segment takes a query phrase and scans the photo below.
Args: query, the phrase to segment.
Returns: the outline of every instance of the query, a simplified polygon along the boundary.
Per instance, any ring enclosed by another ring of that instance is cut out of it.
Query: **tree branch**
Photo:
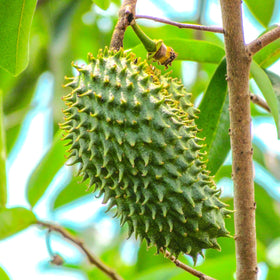
[[[258,38],[254,40],[250,43],[247,46],[248,53],[251,55],[253,55],[262,49],[262,48],[271,43],[279,38],[280,38],[280,26],[278,25],[277,27],[269,31]]]
[[[258,105],[264,109],[268,112],[271,112],[270,108],[266,102],[264,101],[266,100],[264,100],[257,95],[250,92],[250,96],[251,102]]]
[[[59,233],[65,238],[69,240],[73,243],[75,244],[84,252],[88,259],[90,263],[94,265],[100,270],[106,274],[109,277],[114,280],[122,280],[124,279],[120,276],[113,270],[102,262],[98,257],[93,254],[86,248],[81,240],[72,235],[65,229],[62,226],[49,223],[40,221],[38,221],[37,224],[47,228],[52,231],[55,231]]]
[[[144,15],[137,15],[136,14],[135,19],[147,19],[175,26],[179,28],[192,29],[203,31],[206,31],[220,33],[224,33],[224,32],[223,28],[215,26],[205,26],[197,24],[188,24],[176,22],[166,19],[164,19],[156,17]]]
[[[124,34],[128,26],[133,23],[135,15],[135,8],[137,0],[124,0],[124,1],[119,11],[119,18],[114,30],[111,41],[110,48],[112,49],[119,50],[123,45]]]
[[[217,280],[213,278],[202,273],[203,272],[198,271],[187,265],[183,263],[177,259],[173,256],[172,257],[171,253],[166,250],[165,252],[162,248],[161,251],[167,258],[168,258],[178,267],[186,271],[196,277],[200,279],[201,280]]]
[[[257,275],[256,238],[255,215],[254,184],[253,177],[253,153],[251,141],[251,120],[250,105],[249,80],[251,57],[247,51],[244,40],[241,9],[242,1],[238,0],[220,0],[222,11],[223,27],[225,31],[225,36],[224,34],[227,65],[227,76],[229,92],[231,141],[232,155],[232,176],[234,184],[235,229],[236,261],[236,280],[257,280]]]

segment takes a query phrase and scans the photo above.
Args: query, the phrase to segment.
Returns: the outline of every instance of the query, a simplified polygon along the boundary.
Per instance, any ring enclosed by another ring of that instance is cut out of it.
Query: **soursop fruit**
[[[181,252],[191,256],[196,260],[198,254],[203,254],[202,250],[210,248],[220,249],[216,238],[230,235],[225,228],[224,218],[232,211],[226,209],[226,205],[218,199],[220,194],[206,168],[205,154],[201,152],[203,142],[196,136],[198,129],[194,122],[198,111],[190,101],[191,94],[187,93],[181,82],[165,75],[149,66],[146,61],[140,62],[133,54],[122,51],[106,50],[99,52],[96,58],[89,54],[89,65],[74,66],[79,72],[78,77],[70,78],[66,87],[73,88],[72,92],[63,98],[67,107],[64,111],[65,121],[61,126],[66,132],[64,139],[70,141],[69,158],[73,159],[72,164],[80,163],[79,174],[99,191],[99,196],[104,195],[103,203],[108,203],[108,210],[114,207],[122,225],[126,223],[129,229],[129,236],[133,233],[142,240],[146,240],[148,246],[155,245],[158,251],[168,249],[176,258]]]

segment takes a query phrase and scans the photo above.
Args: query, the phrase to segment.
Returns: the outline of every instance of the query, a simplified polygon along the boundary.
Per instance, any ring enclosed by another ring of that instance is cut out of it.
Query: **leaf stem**
[[[224,32],[223,28],[215,26],[205,26],[197,24],[189,24],[176,22],[166,19],[151,16],[143,15],[137,15],[136,14],[135,19],[145,19],[152,20],[158,22],[164,23],[166,24],[175,26],[179,28],[189,29],[193,29],[202,31],[206,31],[218,33],[224,33]]]
[[[247,45],[247,50],[250,55],[253,55],[262,49],[262,48],[276,40],[280,38],[280,26],[278,25],[277,27],[269,31],[253,41]]]
[[[65,238],[69,240],[80,248],[84,253],[87,257],[90,263],[94,265],[111,279],[116,280],[123,280],[123,278],[119,275],[111,268],[109,267],[105,264],[96,256],[87,249],[82,241],[76,237],[70,234],[66,229],[59,225],[52,224],[47,222],[39,221],[37,221],[37,224],[44,227],[48,228],[50,231],[54,231],[59,233]]]

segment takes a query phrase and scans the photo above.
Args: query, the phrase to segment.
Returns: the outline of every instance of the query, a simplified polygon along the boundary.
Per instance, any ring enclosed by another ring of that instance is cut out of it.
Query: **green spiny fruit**
[[[198,254],[202,254],[202,249],[212,248],[220,249],[216,238],[230,234],[225,228],[224,219],[232,211],[225,209],[226,205],[219,200],[220,192],[216,187],[205,166],[205,154],[201,152],[201,140],[196,135],[198,130],[194,122],[197,111],[190,102],[190,94],[186,92],[181,82],[164,75],[150,67],[146,61],[141,62],[132,54],[128,54],[121,50],[117,52],[106,48],[95,58],[89,54],[89,64],[84,66],[74,66],[79,72],[78,77],[68,78],[70,82],[66,85],[74,90],[63,98],[68,108],[64,110],[65,122],[61,126],[66,132],[64,139],[70,140],[69,158],[73,158],[72,164],[80,163],[79,174],[83,175],[83,180],[90,179],[89,186],[94,185],[100,196],[104,195],[103,204],[109,201],[108,210],[116,205],[116,216],[120,218],[121,225],[127,223],[129,230],[129,237],[134,232],[136,236],[147,241],[148,246],[155,245],[158,251],[168,249],[176,257],[182,252],[191,256],[196,260]]]

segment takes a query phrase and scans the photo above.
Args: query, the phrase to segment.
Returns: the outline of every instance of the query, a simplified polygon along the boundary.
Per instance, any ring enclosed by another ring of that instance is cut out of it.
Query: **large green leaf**
[[[275,62],[280,58],[280,39],[277,39],[263,48],[254,55],[254,59],[262,68],[266,68],[273,64]]]
[[[214,279],[225,280],[232,280],[234,279],[235,267],[235,258],[234,251],[232,251],[231,254],[226,256],[220,257],[216,259],[206,259],[206,261],[201,265],[195,268],[198,270],[204,273],[209,276],[216,278]],[[186,272],[181,272],[179,275],[173,278],[169,278],[169,279],[176,280],[186,280],[184,279],[192,280],[196,280],[199,278],[189,275],[191,274],[186,274]]]
[[[110,5],[110,0],[93,0],[94,3],[102,9],[105,10],[107,10]]]
[[[36,219],[35,215],[31,211],[21,207],[15,207],[17,208],[4,209],[0,211],[0,240],[4,239],[13,235],[17,233],[35,223],[36,223]]]
[[[7,200],[7,195],[6,176],[6,152],[5,137],[4,122],[3,103],[3,99],[2,92],[0,89],[0,208],[5,207]]]
[[[268,77],[270,80],[276,96],[278,103],[277,102],[278,107],[278,111],[280,114],[280,76],[276,74],[275,73],[268,70],[265,70],[265,71],[268,76]]]
[[[135,277],[134,279],[137,280],[153,280],[155,279],[160,280],[173,279],[176,275],[181,274],[181,270],[180,270],[174,265],[165,265],[163,266],[157,266],[150,269],[144,271],[140,274]],[[185,273],[185,277],[186,279],[186,275]]]
[[[276,94],[273,87],[271,82],[266,72],[254,61],[252,61],[251,66],[251,73],[256,83],[265,97],[266,101],[269,106],[271,110],[272,115],[276,124],[277,129],[278,133],[278,138],[280,138],[280,134],[279,127],[280,129],[279,122],[279,117],[280,109],[279,111],[280,105],[277,99]]]
[[[52,145],[40,162],[39,164],[33,172],[28,182],[27,192],[27,196],[29,203],[33,208],[39,200],[43,195],[47,189],[56,174],[65,162],[65,156],[64,158],[66,147],[65,149],[64,143],[61,139],[61,132],[59,131],[55,137]]]
[[[0,279],[3,280],[9,280],[10,278],[9,277],[4,270],[0,267]]]
[[[272,17],[274,9],[275,4],[275,0],[265,0],[267,1],[261,0],[245,0],[245,2],[249,8],[252,13],[261,24],[266,27],[269,23]]]
[[[73,177],[69,184],[59,192],[54,201],[53,205],[53,209],[55,210],[70,203],[87,195],[91,194],[91,192],[90,191],[86,189],[85,184],[80,183],[81,179],[80,177]]]
[[[266,280],[275,280],[279,278],[280,272],[280,267],[269,267],[268,275],[267,276]]]
[[[16,0],[10,1],[0,0],[0,39],[1,37],[0,52],[1,58],[0,62],[0,66],[15,75],[17,75],[25,69],[28,63],[28,45],[31,26],[32,20],[36,5],[37,0]]]
[[[232,169],[232,165],[222,165],[219,169],[215,175],[215,177],[214,178],[216,182],[217,182],[223,178],[227,178],[231,179]]]
[[[225,78],[226,72],[226,60],[223,59],[216,70],[210,82],[199,107],[200,111],[199,118],[196,122],[197,126],[203,130],[198,133],[199,137],[205,137],[206,151],[207,149],[209,157],[208,168],[213,176],[223,163],[230,149],[230,139],[228,134],[229,124],[228,102],[227,91],[227,83]]]
[[[198,40],[192,40],[175,38],[171,39],[164,40],[165,45],[173,48],[178,55],[176,60],[183,60],[194,61],[204,63],[219,63],[225,54],[224,49],[216,44],[210,42]],[[138,56],[145,57],[147,53],[141,43],[131,50]]]
[[[275,202],[271,196],[261,187],[257,184],[255,184],[255,200],[257,204],[256,213],[256,221],[257,237],[263,244],[268,245],[276,238],[280,237],[280,214],[276,211]]]

